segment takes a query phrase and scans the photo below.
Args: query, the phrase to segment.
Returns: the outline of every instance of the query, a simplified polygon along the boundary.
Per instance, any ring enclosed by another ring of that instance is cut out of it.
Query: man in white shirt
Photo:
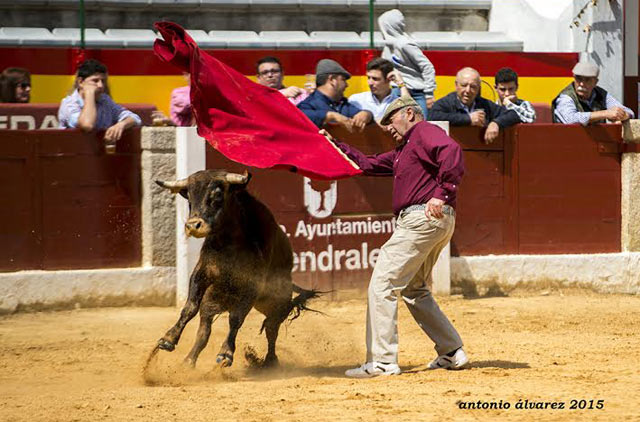
[[[373,114],[375,120],[379,120],[383,116],[386,109],[389,104],[399,97],[398,93],[393,91],[391,85],[392,81],[396,83],[400,88],[406,90],[402,81],[394,70],[394,66],[390,61],[380,58],[375,58],[367,64],[366,70],[367,80],[370,90],[365,92],[354,94],[349,97],[349,102],[354,103],[362,109],[369,111]],[[407,90],[406,95],[409,95]]]

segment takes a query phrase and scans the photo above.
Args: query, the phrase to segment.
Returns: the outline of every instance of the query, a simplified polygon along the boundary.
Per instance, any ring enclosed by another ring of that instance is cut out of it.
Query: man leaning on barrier
[[[400,374],[398,363],[397,294],[399,293],[416,321],[435,344],[438,357],[429,364],[430,369],[460,369],[468,362],[460,336],[449,320],[440,309],[428,289],[426,281],[431,278],[431,271],[441,251],[451,239],[455,224],[455,209],[458,187],[464,171],[461,147],[440,128],[424,121],[421,108],[411,97],[401,97],[390,104],[380,122],[387,128],[398,145],[395,149],[378,155],[366,155],[354,148],[323,133],[360,166],[366,176],[393,176],[393,210],[397,218],[397,225],[391,237],[381,248],[368,288],[367,332],[366,337],[367,352],[366,363],[345,373],[347,377],[360,378]]]
[[[73,93],[62,100],[58,113],[60,128],[79,128],[87,132],[98,130],[106,130],[104,137],[106,141],[118,141],[126,129],[141,125],[141,118],[136,114],[115,103],[106,92],[107,70],[106,66],[96,60],[88,59],[79,66],[76,76],[76,88]]]
[[[552,101],[552,115],[554,123],[574,124],[578,123],[584,126],[597,123],[604,123],[608,120],[612,122],[621,122],[634,117],[634,113],[628,108],[623,105],[605,90],[597,85],[599,73],[599,67],[591,63],[582,62],[576,64],[573,69],[574,81],[560,92],[558,96]]]

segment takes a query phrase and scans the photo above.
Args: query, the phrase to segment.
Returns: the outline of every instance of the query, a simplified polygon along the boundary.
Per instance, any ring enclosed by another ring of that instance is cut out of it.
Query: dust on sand
[[[223,370],[216,368],[215,357],[228,327],[225,316],[216,321],[211,339],[194,370],[180,363],[193,344],[198,318],[191,322],[174,353],[160,351],[150,362],[145,375],[141,372],[149,352],[178,316],[176,308],[127,308],[93,309],[14,315],[0,318],[0,421],[174,421],[245,420],[249,421],[418,420],[640,420],[640,337],[637,332],[640,297],[573,292],[555,293],[548,295],[527,294],[469,300],[458,297],[438,299],[460,332],[472,361],[470,368],[462,371],[426,371],[426,365],[434,356],[433,346],[402,305],[399,311],[401,376],[356,381],[343,377],[343,371],[363,361],[365,299],[338,302],[314,301],[314,307],[327,315],[307,313],[281,331],[277,349],[281,365],[277,370],[262,371],[252,368],[243,358],[245,347],[253,347],[261,357],[267,348],[264,336],[258,334],[263,317],[253,310],[239,334],[234,366]],[[475,410],[460,409],[460,402],[510,402],[511,409]],[[564,402],[564,409],[515,409],[519,400],[531,402]],[[587,409],[570,410],[571,400],[586,400]],[[598,400],[603,400],[604,409],[595,409]]]

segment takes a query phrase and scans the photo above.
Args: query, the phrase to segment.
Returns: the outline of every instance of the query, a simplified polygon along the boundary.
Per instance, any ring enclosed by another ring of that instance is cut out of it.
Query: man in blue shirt
[[[343,95],[348,85],[347,80],[352,76],[339,63],[330,59],[323,59],[318,62],[316,69],[316,90],[297,106],[319,129],[325,125],[341,125],[350,132],[363,130],[365,126],[373,120],[372,112],[362,110],[356,105],[348,101]]]

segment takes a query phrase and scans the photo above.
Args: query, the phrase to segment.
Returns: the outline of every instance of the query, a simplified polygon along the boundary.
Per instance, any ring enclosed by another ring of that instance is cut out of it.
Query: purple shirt
[[[458,187],[464,172],[464,168],[461,147],[440,128],[427,122],[420,122],[410,129],[405,135],[403,144],[390,151],[375,155],[366,155],[354,148],[346,144],[337,142],[338,147],[344,151],[352,160],[356,162],[366,175],[373,176],[394,176],[392,204],[394,214],[398,215],[401,210],[411,205],[424,204],[434,197],[442,200],[447,204],[455,208]]]

